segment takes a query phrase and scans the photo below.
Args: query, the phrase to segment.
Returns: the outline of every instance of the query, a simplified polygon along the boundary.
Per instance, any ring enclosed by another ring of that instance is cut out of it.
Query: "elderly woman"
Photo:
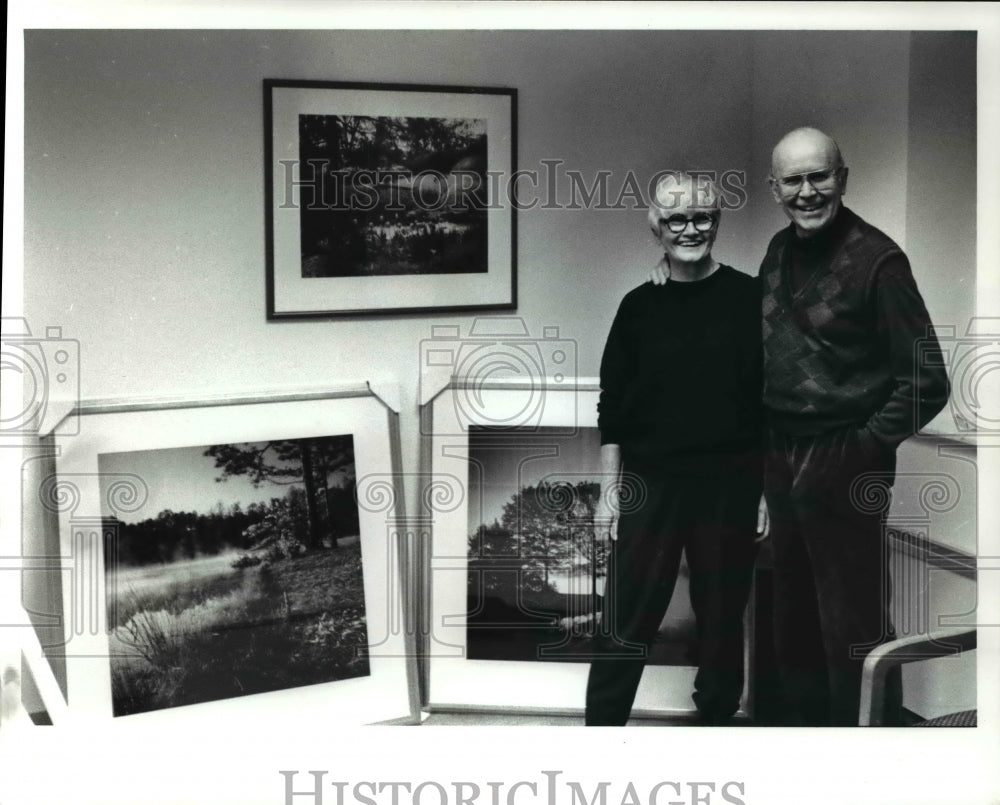
[[[662,250],[668,281],[662,285],[646,283],[628,293],[619,306],[603,353],[598,421],[604,477],[633,488],[633,499],[618,506],[616,493],[604,496],[598,516],[609,528],[614,542],[603,602],[602,623],[587,686],[586,724],[621,725],[627,721],[646,660],[673,593],[683,550],[691,571],[690,592],[697,630],[698,669],[693,697],[702,724],[726,724],[738,708],[743,686],[742,616],[748,598],[756,549],[755,528],[761,491],[760,454],[760,297],[755,279],[717,262],[711,254],[721,218],[717,188],[683,174],[670,174],[657,183],[648,212],[649,223]]]

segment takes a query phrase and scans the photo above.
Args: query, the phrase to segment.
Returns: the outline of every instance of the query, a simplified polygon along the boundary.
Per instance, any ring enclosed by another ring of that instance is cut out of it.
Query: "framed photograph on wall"
[[[543,712],[582,716],[593,641],[599,630],[610,542],[594,530],[594,510],[608,480],[602,478],[596,408],[599,390],[596,380],[561,378],[451,383],[425,406],[422,418],[428,476],[438,493],[424,496],[434,502],[432,541],[422,557],[425,655],[429,657],[426,704],[430,710]],[[695,715],[691,696],[696,670],[694,617],[689,600],[687,563],[683,563],[671,603],[652,645],[633,709],[634,718]],[[747,678],[738,715],[748,714],[752,622],[747,623],[744,656]],[[627,478],[619,482],[625,506]]]
[[[264,79],[267,319],[516,308],[516,220],[511,195],[516,164],[516,89]]]
[[[415,719],[418,707],[412,633],[403,627],[412,591],[405,579],[411,563],[399,534],[397,414],[365,386],[335,390],[224,399],[82,405],[78,431],[54,431],[55,471],[41,484],[41,502],[58,515],[63,566],[64,633],[69,707],[78,714],[133,722],[150,718],[181,725],[201,716],[229,724],[281,723],[308,710],[311,718],[328,717],[339,725]]]

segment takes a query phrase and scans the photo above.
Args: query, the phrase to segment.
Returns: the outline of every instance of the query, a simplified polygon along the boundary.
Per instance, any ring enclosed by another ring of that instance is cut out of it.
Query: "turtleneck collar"
[[[834,219],[829,226],[808,238],[799,238],[792,225],[792,236],[789,241],[793,248],[803,253],[815,253],[824,251],[829,248],[832,243],[839,241],[840,237],[849,227],[852,213],[842,204]]]

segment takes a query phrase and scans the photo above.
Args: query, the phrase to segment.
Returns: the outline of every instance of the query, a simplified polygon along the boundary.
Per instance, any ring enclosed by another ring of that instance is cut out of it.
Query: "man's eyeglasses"
[[[778,186],[782,192],[790,195],[800,192],[805,182],[808,181],[811,186],[817,190],[825,190],[830,189],[836,184],[842,167],[793,175],[771,180]]]
[[[711,230],[715,225],[717,220],[716,216],[706,213],[699,213],[689,218],[679,214],[673,215],[665,219],[661,219],[661,224],[665,225],[671,232],[678,234],[684,231],[690,222],[698,232],[705,232]]]

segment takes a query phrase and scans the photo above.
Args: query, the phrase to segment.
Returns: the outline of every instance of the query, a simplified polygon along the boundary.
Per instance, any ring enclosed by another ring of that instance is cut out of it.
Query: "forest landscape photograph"
[[[101,454],[97,460],[103,484],[125,472],[140,477],[148,489],[147,503],[124,519],[104,511],[105,531],[115,535],[105,543],[106,598],[114,716],[121,716],[369,675],[367,631],[352,435]]]
[[[487,151],[486,120],[471,118],[391,117],[303,114],[299,116],[300,233],[302,256],[302,277],[351,277],[426,274],[482,273],[488,270],[486,175]]]
[[[585,427],[570,435],[561,428],[518,429],[471,426],[469,432],[469,517],[466,638],[468,658],[481,660],[590,662],[600,623],[611,542],[596,532],[593,519],[602,490],[599,430]],[[683,559],[674,594],[648,656],[649,665],[695,666],[695,626],[689,598],[689,571]]]

